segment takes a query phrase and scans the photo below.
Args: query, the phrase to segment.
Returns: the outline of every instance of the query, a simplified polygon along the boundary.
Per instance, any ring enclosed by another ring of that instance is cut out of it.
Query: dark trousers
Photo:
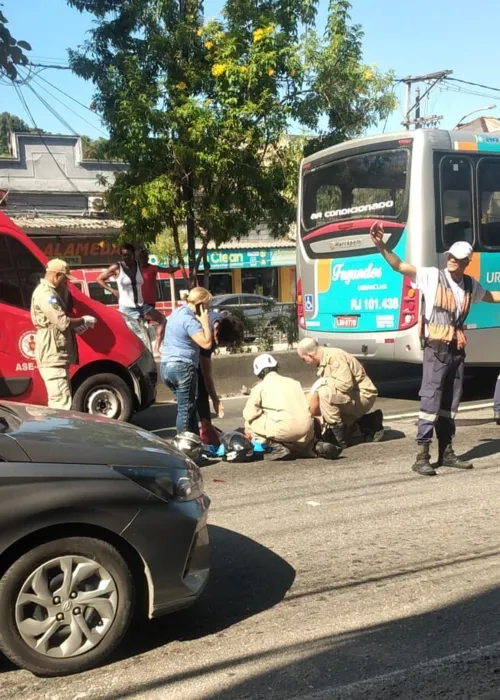
[[[161,375],[164,382],[171,390],[175,395],[177,402],[177,412],[176,427],[177,433],[188,431],[199,434],[198,421],[196,406],[196,401],[198,380],[197,369],[194,365],[182,362],[161,363]]]
[[[443,347],[427,345],[424,350],[422,385],[419,393],[420,399],[420,406],[417,435],[417,443],[422,444],[430,444],[435,427],[437,439],[442,446],[450,443],[455,433],[455,416],[462,396],[463,386],[465,352],[453,346]]]

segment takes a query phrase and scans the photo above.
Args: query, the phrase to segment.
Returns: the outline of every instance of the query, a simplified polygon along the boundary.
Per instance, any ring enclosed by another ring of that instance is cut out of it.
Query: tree
[[[85,135],[81,137],[82,143],[83,158],[87,160],[110,160],[112,159],[109,153],[109,147],[108,140],[104,138],[92,139]]]
[[[31,47],[26,41],[18,41],[12,37],[11,33],[7,28],[8,21],[0,9],[0,68],[6,72],[8,77],[15,81],[17,74],[16,66],[20,65],[24,66],[28,64],[29,60],[22,50],[31,51]]]
[[[3,113],[0,113],[0,156],[6,156],[10,155],[10,133],[30,132],[30,128],[26,122],[17,116],[4,111]]]
[[[128,172],[119,175],[107,193],[107,209],[124,220],[126,235],[145,242],[154,241],[160,232],[170,231],[179,261],[185,259],[178,235],[184,225],[187,229],[191,282],[195,281],[197,268],[205,257],[209,240],[218,244],[244,235],[259,222],[266,220],[276,236],[285,234],[294,218],[294,204],[290,194],[290,177],[297,178],[297,146],[285,136],[292,121],[320,134],[319,125],[327,116],[329,133],[340,139],[355,135],[390,112],[394,103],[389,93],[390,77],[362,64],[361,29],[349,25],[349,1],[331,1],[326,35],[321,39],[312,28],[315,17],[315,0],[226,0],[222,18],[203,23],[201,0],[68,0],[71,6],[95,14],[96,26],[83,50],[69,53],[72,67],[77,74],[94,82],[96,89],[94,104],[110,131],[109,153],[130,164]],[[193,235],[203,242],[197,260],[193,260]]]

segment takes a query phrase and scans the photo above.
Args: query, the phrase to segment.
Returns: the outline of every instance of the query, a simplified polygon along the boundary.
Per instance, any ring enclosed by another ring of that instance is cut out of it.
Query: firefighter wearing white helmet
[[[275,461],[295,456],[319,456],[329,459],[335,459],[342,452],[337,446],[315,441],[313,421],[305,395],[299,382],[279,374],[277,361],[272,355],[265,353],[256,357],[253,364],[254,374],[261,380],[253,387],[243,412],[247,437],[264,442],[270,449],[264,458]]]

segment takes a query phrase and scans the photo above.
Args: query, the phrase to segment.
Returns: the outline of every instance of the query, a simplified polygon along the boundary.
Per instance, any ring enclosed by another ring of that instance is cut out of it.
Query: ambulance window
[[[21,242],[3,233],[0,237],[0,302],[26,309],[30,308],[32,294],[44,273],[44,266]]]

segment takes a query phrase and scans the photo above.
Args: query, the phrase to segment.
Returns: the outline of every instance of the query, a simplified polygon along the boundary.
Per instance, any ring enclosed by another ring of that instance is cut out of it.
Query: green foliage
[[[106,161],[113,160],[109,152],[109,147],[108,140],[104,138],[92,139],[87,136],[81,136],[82,144],[83,158],[86,160],[97,160]]]
[[[7,112],[0,113],[0,156],[6,156],[10,155],[9,142],[10,144],[9,137],[11,132],[17,133],[22,132],[28,132],[32,131],[26,122],[25,122],[20,118]]]
[[[10,79],[15,80],[17,76],[17,70],[16,66],[24,66],[30,62],[23,51],[31,51],[31,46],[25,41],[17,41],[11,34],[7,27],[8,21],[0,9],[0,67],[7,75]]]
[[[357,135],[380,118],[385,118],[395,104],[389,92],[391,78],[362,63],[361,28],[350,25],[348,1],[331,0],[326,36],[315,33],[316,0],[289,0],[278,3],[267,0],[227,0],[221,18],[204,23],[200,0],[67,0],[71,6],[95,16],[95,27],[82,51],[70,51],[70,62],[75,73],[95,83],[94,107],[110,131],[109,154],[130,164],[129,172],[119,174],[107,195],[107,210],[123,219],[127,234],[149,243],[166,231],[172,236],[175,251],[183,258],[179,237],[184,225],[193,225],[197,237],[206,245],[213,240],[217,244],[243,236],[260,221],[266,220],[275,236],[284,236],[294,218],[295,188],[304,142],[285,137],[292,121],[317,134],[316,145]],[[321,134],[320,125],[327,117],[328,131]]]

